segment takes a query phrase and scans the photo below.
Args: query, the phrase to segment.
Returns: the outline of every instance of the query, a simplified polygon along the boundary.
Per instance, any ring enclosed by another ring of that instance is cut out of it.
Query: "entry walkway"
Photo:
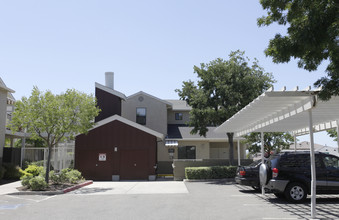
[[[176,194],[189,193],[184,182],[174,181],[121,181],[117,182],[105,181],[94,181],[93,184],[84,187],[69,193],[72,194],[94,195],[117,194]]]

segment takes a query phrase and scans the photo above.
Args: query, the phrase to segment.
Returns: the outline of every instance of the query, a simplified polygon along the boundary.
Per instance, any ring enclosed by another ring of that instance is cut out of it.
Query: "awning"
[[[251,132],[289,132],[296,135],[303,135],[309,133],[308,109],[312,109],[313,127],[315,132],[337,127],[339,118],[339,97],[334,97],[325,102],[318,99],[316,95],[318,91],[274,91],[271,89],[261,95],[221,125],[214,131],[218,133],[234,132],[236,137],[244,135]]]
[[[263,132],[289,132],[298,135],[309,133],[311,145],[310,149],[311,169],[311,218],[315,218],[316,212],[316,176],[314,150],[314,145],[313,132],[324,130],[336,127],[339,134],[339,97],[333,97],[328,101],[325,102],[318,99],[317,94],[320,91],[310,91],[310,87],[303,91],[285,91],[285,88],[281,91],[273,91],[273,88],[265,92],[225,122],[214,131],[219,133],[234,132],[236,136],[241,136],[251,132],[262,132],[261,139],[262,145],[261,150],[262,156],[264,152],[264,147]],[[339,146],[339,137],[338,139],[338,148]],[[264,160],[263,155],[261,160]]]
[[[177,147],[178,145],[178,141],[174,140],[166,140],[165,142],[165,146],[168,147]]]

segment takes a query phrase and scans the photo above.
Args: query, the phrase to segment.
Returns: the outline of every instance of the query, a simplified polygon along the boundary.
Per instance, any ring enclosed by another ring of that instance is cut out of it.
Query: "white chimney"
[[[105,72],[105,86],[110,88],[113,89],[114,89],[114,72]]]

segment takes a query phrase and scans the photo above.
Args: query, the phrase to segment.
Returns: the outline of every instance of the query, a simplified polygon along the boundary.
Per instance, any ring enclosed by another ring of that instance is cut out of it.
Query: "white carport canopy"
[[[339,120],[339,97],[334,97],[325,102],[318,99],[316,95],[317,91],[275,91],[271,88],[249,104],[221,125],[214,131],[222,133],[226,132],[235,132],[235,137],[244,135],[251,132],[289,132],[298,136],[309,133],[309,118],[307,110],[312,109],[313,123],[313,127],[314,131],[320,131],[332,128],[336,128]]]
[[[235,137],[244,135],[253,132],[261,132],[263,137],[263,132],[289,132],[295,135],[301,135],[310,133],[310,137],[311,147],[310,151],[311,161],[311,172],[312,176],[311,191],[312,196],[311,201],[311,217],[315,218],[315,187],[316,177],[315,172],[314,149],[313,132],[325,130],[332,128],[338,128],[339,120],[339,97],[333,97],[327,102],[319,100],[317,96],[318,90],[310,91],[310,86],[306,89],[299,92],[297,88],[293,91],[285,91],[285,87],[280,91],[274,91],[273,88],[269,89],[217,128],[215,132],[225,133],[226,132],[235,132]],[[263,138],[262,140],[262,155],[263,153]],[[339,148],[339,139],[338,146]]]

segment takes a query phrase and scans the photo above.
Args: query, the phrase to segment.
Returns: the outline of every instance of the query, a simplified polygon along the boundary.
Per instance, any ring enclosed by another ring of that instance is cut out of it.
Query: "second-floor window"
[[[146,108],[136,108],[136,121],[137,123],[142,125],[146,125]]]
[[[183,113],[175,113],[175,120],[183,120]]]

